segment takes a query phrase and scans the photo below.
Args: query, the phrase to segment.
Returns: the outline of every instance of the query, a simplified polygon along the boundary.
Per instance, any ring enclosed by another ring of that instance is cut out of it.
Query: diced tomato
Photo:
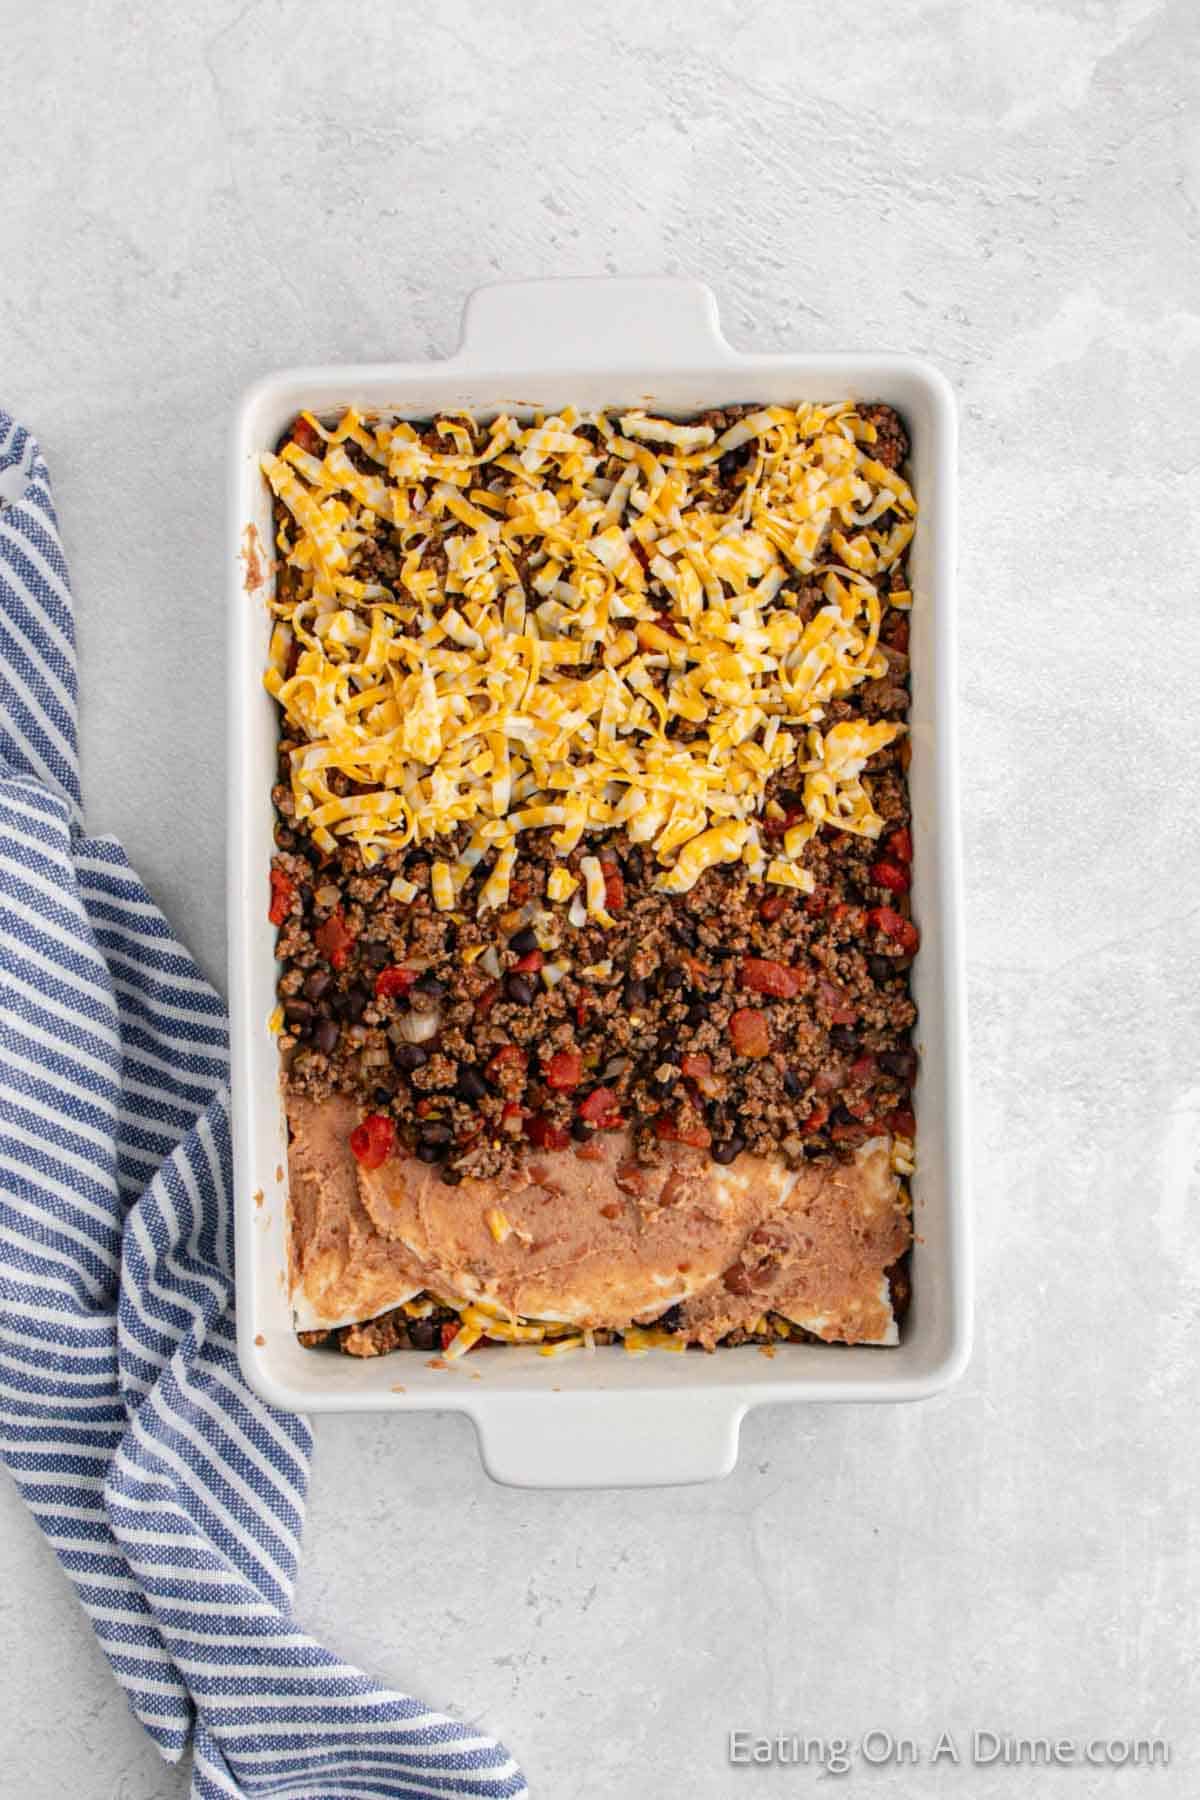
[[[912,1111],[905,1108],[896,1110],[881,1121],[885,1128],[893,1134],[911,1139],[915,1137],[916,1129],[915,1117]]]
[[[871,880],[877,885],[884,887],[899,895],[908,891],[910,882],[907,870],[897,863],[882,859],[872,865],[870,871]]]
[[[419,977],[419,971],[400,965],[391,965],[381,969],[376,978],[374,988],[376,997],[382,999],[407,994]]]
[[[294,442],[304,451],[310,454],[321,454],[323,450],[323,441],[308,419],[298,418],[293,425],[291,436]]]
[[[457,1322],[443,1322],[440,1327],[440,1335],[441,1347],[444,1351],[451,1345],[461,1329],[461,1324]]]
[[[824,914],[828,903],[828,894],[826,889],[818,886],[805,900],[805,911],[808,916],[818,917]]]
[[[288,876],[281,871],[272,868],[270,872],[270,898],[268,918],[272,924],[278,926],[282,924],[288,915],[295,892],[295,885]]]
[[[439,1114],[443,1103],[438,1097],[426,1095],[416,1102],[415,1111],[418,1116],[424,1118]]]
[[[913,844],[910,830],[906,827],[900,827],[886,838],[884,848],[893,860],[906,866],[911,864],[913,856]]]
[[[332,913],[316,930],[313,935],[315,945],[328,959],[332,966],[339,970],[345,967],[352,946],[355,940],[339,910]]]
[[[544,1114],[534,1114],[527,1122],[525,1127],[526,1135],[535,1147],[548,1150],[563,1150],[570,1145],[570,1134],[567,1129],[552,1123]]]
[[[500,996],[501,990],[501,982],[495,981],[488,984],[480,993],[475,1003],[475,1013],[481,1017],[487,1014]]]
[[[835,923],[844,923],[851,931],[861,933],[865,926],[866,916],[863,908],[843,902],[835,905],[830,916]]]
[[[580,1118],[602,1130],[616,1128],[621,1122],[617,1099],[612,1090],[604,1087],[597,1087],[586,1096],[578,1108]]]
[[[601,858],[601,866],[605,887],[605,907],[610,913],[620,910],[625,904],[625,885],[619,865],[615,861]]]
[[[818,1101],[814,1103],[808,1116],[801,1125],[800,1129],[803,1134],[811,1134],[821,1129],[829,1117],[829,1107],[822,1102]]]
[[[487,1079],[493,1083],[500,1080],[506,1068],[511,1067],[524,1069],[527,1063],[526,1052],[515,1044],[506,1044],[497,1050],[486,1063],[484,1072]]]
[[[747,958],[741,963],[738,974],[739,983],[753,992],[786,999],[793,998],[809,984],[810,976],[805,972],[771,959]]]
[[[854,1094],[850,1093],[843,1096],[842,1103],[849,1112],[859,1121],[870,1123],[873,1119],[873,1103],[870,1095],[866,1093]]]
[[[731,1039],[734,1049],[739,1055],[753,1059],[761,1059],[769,1054],[771,1046],[769,1027],[766,1015],[757,1009],[743,1007],[732,1014],[729,1022]]]
[[[774,838],[781,838],[796,825],[802,823],[806,816],[803,807],[793,807],[784,810],[782,817],[771,815],[765,816],[761,822],[761,829],[766,836]]]
[[[540,971],[544,962],[544,954],[539,948],[521,957],[513,967],[513,973],[536,973]]]
[[[582,998],[576,1001],[575,1011],[576,1025],[578,1030],[582,1030],[586,1027],[587,1015],[586,1001]]]
[[[868,912],[868,921],[890,939],[898,944],[903,954],[909,956],[915,954],[920,942],[918,929],[912,922],[888,907],[879,907]]]
[[[874,1079],[878,1067],[876,1058],[873,1054],[867,1053],[858,1058],[851,1066],[849,1072],[851,1080],[864,1085]]]
[[[377,1169],[392,1155],[395,1145],[395,1130],[393,1120],[388,1115],[372,1114],[365,1117],[351,1133],[349,1141],[351,1150],[357,1161],[366,1169]]]
[[[548,1086],[559,1091],[569,1090],[578,1086],[583,1074],[583,1059],[580,1052],[573,1050],[560,1050],[553,1053],[545,1065],[545,1079]]]
[[[709,1099],[717,1098],[723,1092],[724,1084],[722,1079],[715,1074],[710,1057],[706,1054],[688,1053],[681,1058],[681,1067],[684,1077],[694,1082],[702,1094]]]
[[[758,909],[760,918],[766,923],[775,922],[788,911],[792,903],[792,896],[787,892],[765,896],[760,902]]]
[[[662,1113],[655,1117],[654,1123],[656,1134],[660,1140],[680,1142],[692,1147],[701,1148],[710,1147],[712,1140],[711,1132],[702,1124],[680,1128],[672,1114]]]
[[[828,1009],[832,1024],[852,1024],[857,1021],[858,1011],[839,987],[829,979],[822,976],[817,979],[817,991],[818,997]]]

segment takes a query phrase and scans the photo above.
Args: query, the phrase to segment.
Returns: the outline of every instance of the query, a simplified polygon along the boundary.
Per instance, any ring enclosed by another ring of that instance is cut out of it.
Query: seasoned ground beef
[[[713,867],[685,895],[669,897],[653,885],[661,870],[649,849],[612,834],[595,835],[564,859],[544,832],[523,832],[506,907],[478,915],[477,900],[492,859],[478,864],[451,915],[434,909],[429,886],[435,856],[452,863],[464,846],[450,837],[390,855],[368,870],[352,843],[326,854],[296,822],[287,772],[294,741],[282,738],[270,915],[279,926],[281,1040],[292,1088],[312,1096],[348,1093],[451,1184],[468,1175],[503,1178],[530,1150],[561,1148],[622,1122],[631,1125],[639,1159],[653,1163],[667,1139],[704,1147],[722,1164],[746,1150],[796,1161],[844,1158],[881,1129],[912,1136],[913,1008],[908,977],[918,938],[909,916],[910,823],[904,738],[873,756],[863,778],[886,829],[879,842],[824,827],[804,853],[816,886],[811,895],[752,881],[739,864]],[[881,634],[887,672],[828,705],[824,722],[900,719],[908,707],[908,614],[887,608]],[[613,926],[570,924],[567,905],[546,898],[547,877],[565,862],[577,877],[585,854],[601,858]],[[908,453],[903,424],[889,407],[864,406],[878,433],[875,457],[895,469]],[[398,580],[397,552],[378,536],[360,550],[357,573],[386,584]],[[801,794],[777,779],[763,828],[769,838],[803,816]],[[810,616],[825,600],[818,585],[797,580],[776,601]],[[720,477],[734,495],[747,455],[737,450],[721,460]],[[417,887],[411,902],[392,895],[398,875]],[[719,430],[746,409],[704,415]],[[890,574],[892,592],[908,584],[903,561]]]

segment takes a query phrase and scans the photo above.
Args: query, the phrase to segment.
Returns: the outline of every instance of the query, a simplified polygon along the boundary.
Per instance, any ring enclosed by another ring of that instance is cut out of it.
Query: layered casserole
[[[914,1073],[907,740],[908,551],[916,521],[903,424],[888,406],[731,407],[682,421],[634,411],[420,421],[302,414],[263,467],[276,499],[276,574],[268,685],[281,714],[270,917],[278,929],[278,1029],[289,1119],[292,1300],[303,1341],[365,1355],[409,1347],[454,1359],[489,1343],[534,1342],[551,1355],[620,1338],[630,1350],[806,1340],[895,1343],[908,1293]]]

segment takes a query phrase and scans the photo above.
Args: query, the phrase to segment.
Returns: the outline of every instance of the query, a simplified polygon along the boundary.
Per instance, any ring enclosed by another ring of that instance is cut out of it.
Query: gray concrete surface
[[[3,0],[0,195],[0,399],[37,429],[51,462],[80,608],[85,778],[92,826],[116,832],[215,980],[222,983],[222,546],[226,428],[241,384],[287,361],[432,356],[452,347],[464,293],[496,276],[669,270],[708,278],[738,345],[915,349],[945,368],[961,398],[964,777],[979,1270],[979,1351],[961,1388],[922,1408],[769,1412],[750,1418],[737,1474],[712,1490],[554,1497],[498,1491],[482,1476],[468,1425],[456,1417],[321,1422],[298,1608],[308,1624],[382,1676],[487,1723],[522,1757],[539,1800],[642,1794],[720,1800],[817,1792],[815,1769],[728,1767],[728,1730],[910,1734],[926,1748],[920,1768],[854,1765],[841,1790],[888,1800],[1197,1793],[1197,1148],[1200,1141],[1197,654],[1200,135],[1196,102],[1200,12],[1186,0],[898,1],[885,8],[716,0],[710,4],[307,4],[278,0],[186,6]],[[12,1488],[0,1484],[0,1619],[9,1651],[0,1699],[5,1794],[172,1800],[187,1784],[147,1747]],[[1168,1770],[969,1766],[971,1729],[1089,1739],[1159,1733],[1173,1744]],[[940,1728],[955,1731],[964,1763],[927,1761]]]

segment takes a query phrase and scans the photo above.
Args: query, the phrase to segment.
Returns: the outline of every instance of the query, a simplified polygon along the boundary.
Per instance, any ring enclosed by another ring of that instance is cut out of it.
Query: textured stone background
[[[854,1734],[866,1728],[1168,1735],[1176,1760],[1166,1774],[859,1771],[843,1789],[888,1800],[1197,1793],[1197,1110],[1197,651],[1200,140],[1196,99],[1200,10],[1188,0],[834,3],[350,4],[2,1],[0,396],[38,430],[52,465],[80,604],[86,784],[93,828],[116,831],[215,979],[222,981],[222,564],[226,436],[237,390],[264,368],[293,361],[436,356],[453,346],[464,293],[496,276],[676,270],[710,279],[739,346],[920,350],[947,370],[961,398],[964,775],[980,1291],[978,1352],[964,1386],[920,1409],[775,1411],[750,1418],[736,1476],[711,1490],[553,1497],[500,1491],[486,1482],[462,1419],[321,1421],[300,1603],[305,1620],[367,1666],[503,1733],[543,1799],[807,1794],[811,1776],[727,1769],[722,1734],[733,1726]],[[6,1794],[168,1800],[186,1787],[143,1743],[32,1526],[0,1487],[0,1620],[10,1652],[1,1689]]]

